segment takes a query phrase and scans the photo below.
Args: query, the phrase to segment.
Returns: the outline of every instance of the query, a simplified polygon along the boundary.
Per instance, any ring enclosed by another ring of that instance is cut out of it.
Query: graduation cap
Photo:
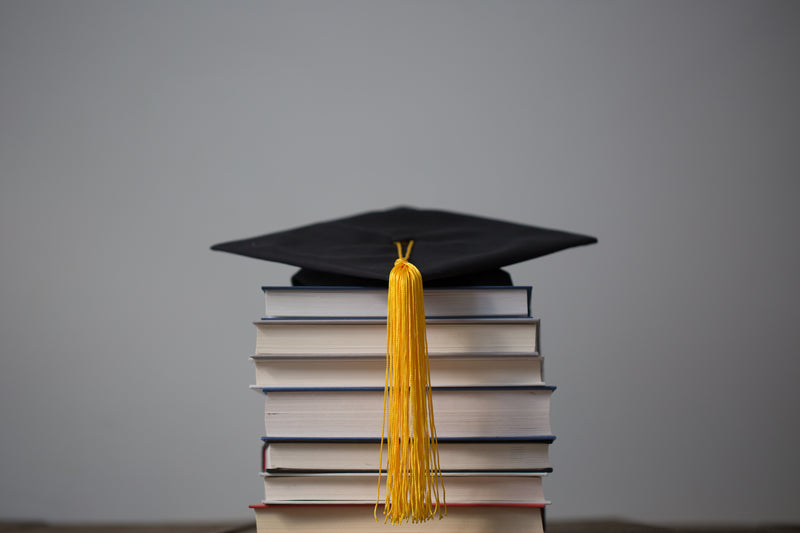
[[[212,249],[301,267],[292,278],[293,285],[344,286],[386,286],[397,255],[395,242],[414,242],[410,259],[420,271],[426,286],[511,285],[511,278],[502,267],[574,247],[598,242],[594,237],[563,231],[438,210],[424,210],[407,207],[400,207],[383,211],[375,211],[249,238],[214,245]]]
[[[217,244],[212,249],[301,267],[291,280],[296,285],[337,285],[388,286],[387,319],[387,369],[379,466],[383,461],[384,440],[387,445],[386,491],[384,507],[385,520],[397,525],[410,518],[415,522],[427,520],[446,511],[431,397],[423,297],[423,279],[426,286],[511,285],[511,279],[502,267],[577,246],[595,243],[594,237],[556,230],[443,211],[400,207],[383,211],[375,211],[255,237]]]

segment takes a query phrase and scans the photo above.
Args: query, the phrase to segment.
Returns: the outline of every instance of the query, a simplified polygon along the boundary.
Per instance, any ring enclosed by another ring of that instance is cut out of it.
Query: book
[[[251,356],[255,368],[256,386],[263,387],[382,387],[385,381],[386,355],[304,357],[262,354]],[[543,384],[543,359],[537,355],[492,355],[447,355],[431,356],[429,362],[431,385],[435,387],[458,386],[487,386]]]
[[[381,505],[377,510],[379,521],[375,521],[374,504],[338,505],[334,504],[312,505],[269,505],[263,504],[250,506],[255,513],[257,533],[318,533],[326,531],[334,531],[358,533],[385,533],[389,531],[408,533],[424,531],[434,533],[544,533],[544,506],[539,504],[531,505],[463,505],[448,503],[446,519],[440,520],[435,519],[421,525],[410,521],[390,527],[383,523],[383,510]]]
[[[386,321],[382,319],[264,319],[254,322],[257,329],[256,354],[303,355],[386,355]],[[455,354],[537,354],[538,347],[539,320],[533,317],[513,318],[429,319],[426,322],[428,349],[430,355]]]
[[[550,422],[550,398],[555,387],[544,385],[488,387],[449,387],[432,389],[436,432],[439,438],[530,437],[551,435]],[[322,389],[300,388],[254,388],[265,393],[265,437],[273,438],[381,438],[384,392],[383,387],[367,388],[338,388]]]
[[[265,297],[265,317],[301,318],[316,317],[365,317],[385,318],[387,311],[387,288],[329,286],[325,287],[308,287],[264,286],[263,290]],[[469,317],[473,316],[510,317],[530,316],[531,286],[476,286],[470,287],[425,288],[424,295],[426,317]]]
[[[271,440],[264,437],[262,451],[262,471],[273,473],[304,472],[376,472],[380,454],[380,443],[378,439],[304,440],[289,439],[283,440]],[[440,470],[449,472],[484,471],[504,472],[508,471],[531,472],[552,472],[548,456],[549,446],[556,437],[550,436],[513,439],[438,439]],[[386,455],[384,450],[384,466],[385,470]]]
[[[265,496],[262,503],[270,504],[287,503],[303,504],[316,503],[375,503],[379,480],[377,473],[277,474],[261,473],[264,483]],[[546,504],[542,488],[542,477],[546,474],[534,473],[515,473],[442,473],[448,503],[513,504]],[[382,489],[378,501],[382,502],[384,495]]]

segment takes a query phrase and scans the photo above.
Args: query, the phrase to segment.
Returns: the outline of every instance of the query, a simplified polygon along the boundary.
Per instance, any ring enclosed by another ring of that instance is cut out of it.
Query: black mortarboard
[[[398,252],[393,242],[414,241],[411,259],[421,273],[426,286],[447,285],[511,285],[511,279],[502,267],[569,248],[598,242],[594,237],[562,231],[443,211],[400,207],[382,211],[375,211],[278,232],[214,245],[212,249],[301,267],[291,280],[296,285],[339,285],[386,286]]]

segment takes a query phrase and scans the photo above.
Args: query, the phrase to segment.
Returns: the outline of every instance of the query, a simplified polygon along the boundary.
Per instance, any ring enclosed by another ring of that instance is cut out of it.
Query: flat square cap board
[[[211,249],[301,267],[293,279],[295,285],[386,285],[398,254],[395,242],[414,242],[409,260],[419,269],[426,285],[452,285],[511,284],[510,277],[500,268],[570,248],[595,243],[597,238],[576,233],[439,210],[398,207],[386,210],[375,211],[214,245]]]

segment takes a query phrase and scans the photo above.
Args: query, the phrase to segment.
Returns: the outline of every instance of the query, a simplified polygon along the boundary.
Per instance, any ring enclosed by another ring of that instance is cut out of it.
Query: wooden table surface
[[[186,524],[152,524],[62,525],[31,522],[19,523],[0,522],[0,533],[257,533],[254,523]],[[547,533],[726,533],[800,533],[800,525],[723,526],[698,526],[672,527],[658,526],[619,521],[580,521],[572,522],[554,521],[548,523]],[[387,533],[391,533],[391,528],[387,528]]]

